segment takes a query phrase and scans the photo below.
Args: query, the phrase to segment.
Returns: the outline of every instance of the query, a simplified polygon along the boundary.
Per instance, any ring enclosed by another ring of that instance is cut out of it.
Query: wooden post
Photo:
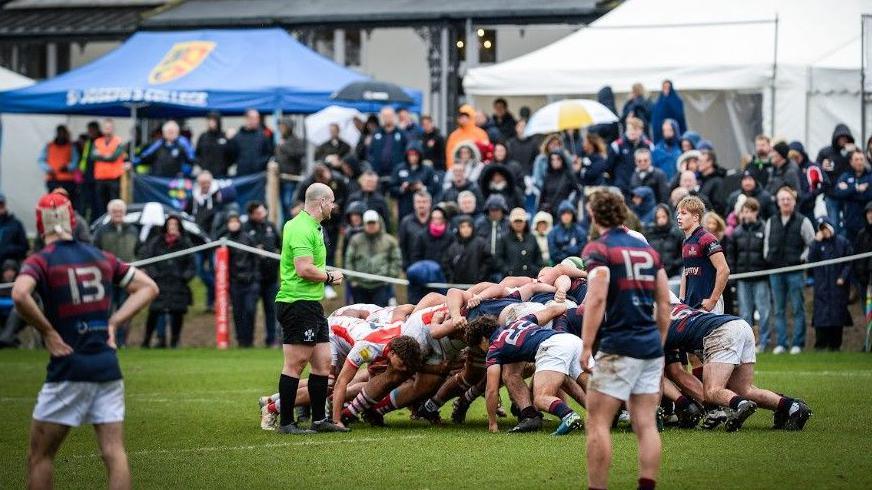
[[[282,224],[279,221],[281,216],[280,207],[281,207],[280,198],[280,179],[278,162],[270,161],[267,166],[266,185],[266,196],[269,220],[278,225],[280,230]]]
[[[125,170],[122,174],[120,178],[120,198],[126,203],[131,203],[132,199],[131,182],[132,184],[131,174],[132,170]]]

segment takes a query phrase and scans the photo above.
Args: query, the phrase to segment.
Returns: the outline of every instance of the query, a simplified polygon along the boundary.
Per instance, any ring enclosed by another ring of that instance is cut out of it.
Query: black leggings
[[[171,332],[170,341],[170,346],[174,348],[178,346],[181,334],[185,312],[175,312],[149,311],[147,318],[145,336],[142,343],[142,347],[150,347],[152,336],[157,326],[158,320],[162,315],[167,314],[170,319]],[[165,337],[159,337],[159,346],[165,346]]]
[[[827,349],[833,351],[838,351],[841,347],[843,336],[843,327],[828,327],[824,328],[815,328],[816,338],[814,347],[818,350],[822,350]]]

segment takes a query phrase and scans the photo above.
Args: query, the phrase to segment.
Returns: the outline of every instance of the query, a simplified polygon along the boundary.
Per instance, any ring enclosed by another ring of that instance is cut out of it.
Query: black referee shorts
[[[312,345],[329,342],[329,327],[321,305],[319,301],[300,300],[290,303],[276,302],[276,314],[278,322],[282,328],[283,344],[295,344]]]

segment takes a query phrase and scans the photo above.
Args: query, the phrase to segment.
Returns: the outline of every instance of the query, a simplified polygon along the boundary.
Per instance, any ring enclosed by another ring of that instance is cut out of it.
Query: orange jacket
[[[470,105],[463,105],[458,112],[468,115],[468,123],[464,126],[460,126],[451,133],[446,142],[446,170],[450,171],[453,164],[455,151],[459,143],[468,140],[476,143],[484,141],[489,143],[489,138],[486,131],[476,126],[475,121],[475,111]]]
[[[121,140],[116,136],[107,137],[103,136],[94,141],[94,153],[103,157],[110,158],[110,160],[101,160],[100,157],[95,157],[94,176],[95,180],[114,180],[120,178],[124,171],[124,160],[125,154],[121,145]]]
[[[45,147],[45,162],[51,171],[45,175],[46,180],[52,180],[62,182],[74,181],[74,174],[69,169],[73,156],[73,146],[71,142],[63,145],[52,142]]]

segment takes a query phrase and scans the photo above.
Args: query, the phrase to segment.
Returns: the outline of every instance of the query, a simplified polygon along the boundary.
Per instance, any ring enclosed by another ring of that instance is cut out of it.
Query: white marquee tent
[[[0,117],[0,190],[6,195],[8,208],[23,222],[30,233],[35,233],[34,206],[40,195],[46,191],[42,173],[37,165],[37,159],[42,148],[53,136],[57,125],[68,122],[66,117],[42,115],[4,114]],[[0,67],[0,91],[32,85],[35,81]]]
[[[607,84],[617,93],[626,93],[634,82],[641,82],[650,90],[658,90],[662,81],[669,78],[684,99],[689,125],[714,141],[723,162],[736,162],[740,152],[747,152],[759,127],[778,137],[803,141],[812,157],[829,140],[835,123],[845,122],[860,141],[861,14],[872,13],[872,0],[628,0],[602,18],[559,41],[523,56],[495,65],[471,69],[463,80],[466,93],[475,96],[546,96],[549,100],[572,95],[591,95]]]

